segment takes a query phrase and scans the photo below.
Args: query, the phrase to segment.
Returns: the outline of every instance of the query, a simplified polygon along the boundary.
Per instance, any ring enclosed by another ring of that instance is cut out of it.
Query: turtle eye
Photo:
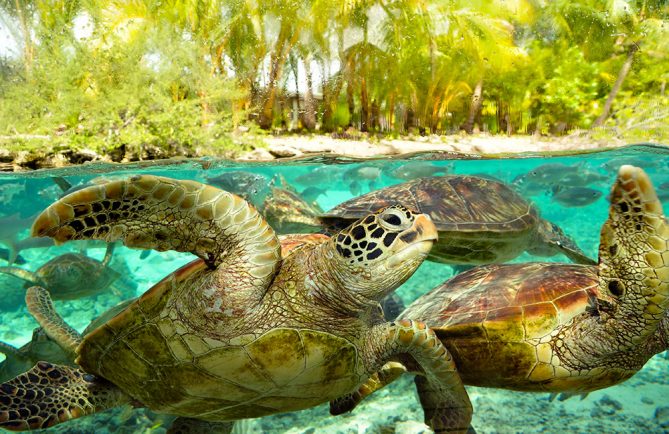
[[[410,220],[407,218],[406,214],[398,209],[393,208],[389,208],[382,212],[379,216],[379,222],[382,227],[388,230],[396,231],[400,231],[408,228],[411,224]]]

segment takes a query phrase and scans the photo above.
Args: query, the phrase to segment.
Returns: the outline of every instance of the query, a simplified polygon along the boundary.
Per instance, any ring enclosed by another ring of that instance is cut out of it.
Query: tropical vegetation
[[[234,132],[250,130],[325,132],[345,137],[352,132],[375,134],[443,134],[481,131],[497,134],[556,135],[588,130],[601,135],[612,134],[630,141],[669,140],[669,1],[653,0],[341,0],[111,0],[0,0],[0,75],[0,143],[30,146],[47,141],[54,147],[87,147],[102,151],[153,146],[175,153],[190,153],[197,149],[230,149],[246,145]]]

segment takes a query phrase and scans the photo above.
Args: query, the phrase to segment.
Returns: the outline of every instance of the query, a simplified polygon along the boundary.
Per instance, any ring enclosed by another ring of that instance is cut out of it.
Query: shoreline
[[[196,148],[192,155],[168,155],[154,152],[149,148],[144,149],[144,158],[126,153],[122,155],[117,152],[103,155],[88,149],[76,150],[31,150],[11,151],[0,145],[0,172],[20,172],[38,169],[59,168],[94,162],[115,163],[149,162],[164,159],[175,159],[211,157],[243,162],[256,161],[271,161],[289,158],[303,158],[311,156],[331,156],[358,158],[396,157],[401,155],[428,152],[439,152],[453,154],[453,158],[498,158],[536,154],[554,154],[590,152],[632,145],[619,139],[595,139],[580,135],[553,137],[488,135],[489,134],[435,136],[391,138],[361,137],[351,139],[335,138],[329,135],[299,135],[253,136],[247,133],[236,137],[241,141],[259,143],[253,150],[232,155],[229,151],[218,153]]]

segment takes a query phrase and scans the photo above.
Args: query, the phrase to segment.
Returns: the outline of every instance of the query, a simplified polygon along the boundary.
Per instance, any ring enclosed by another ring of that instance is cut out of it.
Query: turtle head
[[[427,256],[437,238],[437,229],[428,215],[415,213],[400,205],[394,205],[380,210],[357,221],[331,238],[329,243],[332,259],[330,266],[336,275],[341,287],[353,292],[356,298],[379,300],[399,286],[410,277]]]
[[[620,169],[610,196],[611,204],[608,218],[601,230],[599,254],[599,298],[605,302],[604,308],[616,321],[616,333],[620,334],[623,341],[617,344],[633,346],[655,333],[669,306],[669,227],[664,217],[662,207],[649,178],[642,169],[624,164]]]
[[[597,262],[590,258],[581,250],[573,239],[564,233],[564,231],[557,225],[545,219],[540,219],[537,230],[537,240],[531,247],[527,249],[530,254],[545,257],[549,257],[561,253],[577,264],[595,265]]]

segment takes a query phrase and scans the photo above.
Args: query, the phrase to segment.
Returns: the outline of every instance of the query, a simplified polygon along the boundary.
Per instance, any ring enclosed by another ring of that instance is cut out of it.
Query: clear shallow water
[[[269,180],[279,173],[298,191],[317,195],[314,186],[324,191],[315,198],[319,206],[326,210],[358,194],[404,181],[409,168],[424,174],[427,169],[414,163],[420,161],[452,173],[491,176],[516,185],[521,194],[535,203],[543,217],[559,225],[592,258],[596,259],[600,228],[608,213],[607,195],[620,164],[637,164],[647,171],[665,205],[669,204],[669,165],[669,151],[661,147],[639,146],[604,152],[554,157],[531,156],[511,159],[432,159],[440,155],[418,154],[411,159],[380,159],[364,161],[320,158],[276,163],[234,163],[205,159],[141,163],[125,166],[91,165],[18,174],[0,174],[0,243],[20,242],[27,237],[33,216],[54,201],[63,192],[54,183],[54,177],[63,177],[72,185],[88,182],[96,177],[143,173],[202,181],[235,171],[242,171],[260,176],[250,188],[251,195],[260,199]],[[668,361],[659,354],[637,375],[621,385],[590,394],[587,398],[550,402],[547,395],[469,388],[475,411],[473,426],[480,432],[555,432],[568,425],[573,432],[631,431],[662,432],[661,421],[669,423],[669,417],[655,419],[657,409],[666,406],[669,387],[666,377]],[[326,406],[301,412],[248,421],[239,429],[245,432],[414,432],[423,416],[408,378],[375,395],[350,415],[337,418],[328,416]],[[82,331],[92,319],[122,300],[141,294],[166,275],[194,257],[188,254],[151,252],[146,258],[141,251],[117,247],[111,266],[123,276],[110,288],[97,295],[69,301],[56,301],[56,308],[72,326]],[[25,309],[20,282],[0,280],[0,341],[19,346],[29,341],[36,324]],[[61,425],[57,432],[123,431],[127,432],[164,431],[162,420],[143,410],[122,409]],[[21,250],[22,268],[35,270],[52,258],[67,252],[84,252],[98,260],[104,256],[104,244],[80,242]],[[406,304],[452,276],[454,270],[446,265],[426,262],[398,292]],[[513,262],[538,260],[567,261],[565,257],[537,258],[525,253]],[[578,185],[562,186],[575,178],[583,181]],[[576,207],[570,205],[591,200],[589,204]],[[592,190],[571,190],[577,187]]]

